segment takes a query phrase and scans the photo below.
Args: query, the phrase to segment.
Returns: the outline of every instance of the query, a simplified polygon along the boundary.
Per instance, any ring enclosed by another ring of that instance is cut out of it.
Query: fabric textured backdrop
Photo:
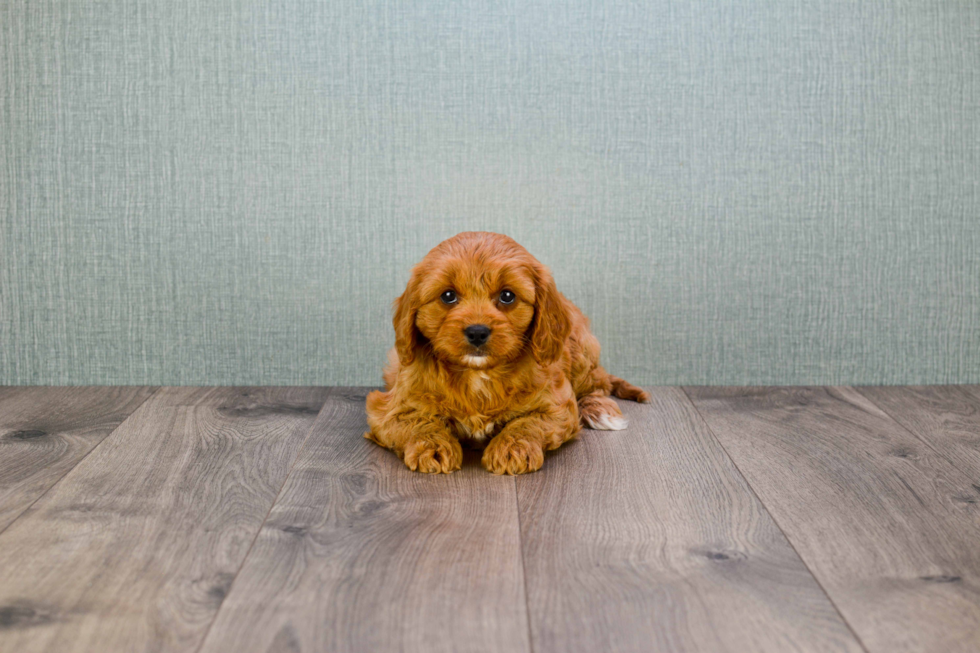
[[[511,234],[552,268],[560,288],[591,317],[610,371],[642,384],[980,383],[980,4],[972,0],[621,2],[262,0],[176,0],[170,1],[4,0],[0,13],[0,383],[219,384],[377,384],[391,342],[390,303],[402,290],[411,266],[437,242],[462,230],[483,229]]]

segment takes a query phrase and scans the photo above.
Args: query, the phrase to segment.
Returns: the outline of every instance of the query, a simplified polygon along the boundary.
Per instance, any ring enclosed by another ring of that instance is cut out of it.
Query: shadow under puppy
[[[549,270],[510,237],[486,232],[465,232],[440,243],[413,269],[406,290],[394,303],[395,344],[384,372],[386,391],[372,391],[367,398],[368,432],[364,436],[395,452],[412,471],[449,473],[460,468],[463,459],[461,443],[484,448],[482,466],[496,474],[519,474],[540,469],[546,452],[573,438],[582,426],[615,431],[626,427],[626,420],[610,395],[646,403],[650,397],[643,390],[606,372],[599,364],[600,345],[590,331],[587,317],[557,290]]]

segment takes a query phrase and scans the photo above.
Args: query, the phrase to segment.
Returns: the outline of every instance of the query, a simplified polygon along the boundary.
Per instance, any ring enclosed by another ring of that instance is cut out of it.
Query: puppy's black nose
[[[467,326],[463,331],[466,338],[469,343],[474,346],[482,346],[488,339],[491,332],[490,328],[482,324]]]

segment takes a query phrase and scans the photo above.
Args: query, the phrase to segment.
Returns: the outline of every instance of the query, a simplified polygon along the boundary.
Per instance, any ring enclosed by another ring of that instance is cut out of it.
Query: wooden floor
[[[470,453],[462,471],[444,477],[411,473],[391,454],[363,439],[365,388],[0,388],[0,651],[410,652],[797,651],[980,651],[980,386],[884,388],[653,388],[650,405],[620,402],[632,425],[621,432],[588,432],[548,457],[542,472],[516,478],[491,476]]]

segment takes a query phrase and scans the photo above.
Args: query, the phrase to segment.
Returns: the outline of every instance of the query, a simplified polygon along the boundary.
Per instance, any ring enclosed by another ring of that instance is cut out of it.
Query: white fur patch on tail
[[[590,428],[600,430],[623,430],[627,428],[628,424],[628,420],[624,417],[604,413],[597,416],[586,416],[585,420]]]

